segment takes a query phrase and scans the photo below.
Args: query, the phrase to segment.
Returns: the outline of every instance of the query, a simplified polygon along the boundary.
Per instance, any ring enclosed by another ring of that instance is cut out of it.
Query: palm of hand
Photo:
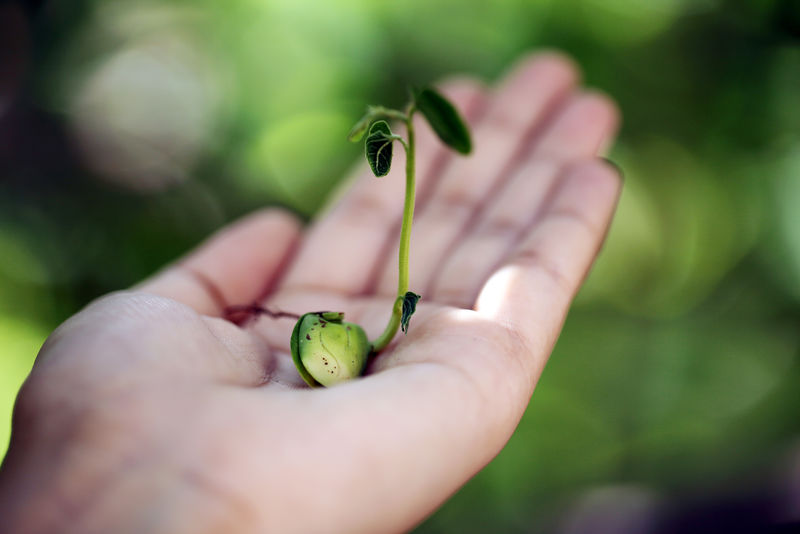
[[[275,210],[250,217],[211,239],[202,249],[143,284],[138,291],[104,298],[63,325],[45,345],[18,409],[19,420],[35,419],[38,413],[69,408],[86,428],[74,446],[109,455],[106,462],[71,457],[58,467],[69,475],[88,463],[94,493],[113,487],[102,499],[141,503],[126,522],[132,532],[158,517],[162,531],[196,531],[212,524],[263,531],[364,532],[405,530],[425,516],[500,451],[521,416],[559,330],[570,301],[601,244],[619,190],[615,171],[593,157],[612,137],[616,113],[607,99],[574,89],[575,71],[564,59],[547,54],[523,62],[493,94],[470,80],[453,81],[442,88],[471,121],[477,150],[469,160],[448,156],[424,127],[418,128],[418,210],[411,241],[411,289],[424,295],[409,329],[370,364],[367,378],[326,390],[305,390],[287,352],[292,320],[261,319],[242,329],[220,318],[226,305],[262,301],[267,307],[300,313],[322,310],[345,311],[347,320],[361,324],[373,340],[383,328],[395,296],[396,258],[391,256],[401,215],[402,181],[398,176],[374,180],[364,171],[351,189],[301,238],[296,220]],[[98,507],[79,509],[86,524],[105,524]],[[9,472],[20,448],[12,443]],[[68,423],[53,426],[50,432],[67,432]],[[185,507],[196,510],[186,525]]]

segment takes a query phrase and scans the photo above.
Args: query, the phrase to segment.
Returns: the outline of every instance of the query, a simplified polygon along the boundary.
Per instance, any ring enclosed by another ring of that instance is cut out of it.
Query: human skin
[[[406,336],[401,334],[369,365],[367,376],[329,389],[306,389],[287,352],[293,320],[262,317],[241,327],[223,319],[225,305],[259,302],[270,308],[298,312],[325,310],[346,311],[346,320],[362,324],[371,339],[381,332],[396,294],[397,258],[393,255],[401,216],[404,181],[395,172],[378,180],[361,168],[343,193],[305,230],[291,214],[278,210],[261,211],[220,231],[197,250],[131,290],[102,297],[61,325],[47,340],[17,400],[10,449],[0,471],[0,516],[10,533],[400,532],[421,522],[501,450],[518,424],[558,335],[570,303],[601,246],[620,191],[618,171],[598,156],[614,137],[618,112],[607,97],[578,88],[576,67],[557,53],[542,53],[521,59],[494,88],[468,78],[452,79],[438,86],[468,118],[476,150],[468,159],[450,154],[420,120],[417,147],[418,206],[411,243],[411,289],[423,295]]]

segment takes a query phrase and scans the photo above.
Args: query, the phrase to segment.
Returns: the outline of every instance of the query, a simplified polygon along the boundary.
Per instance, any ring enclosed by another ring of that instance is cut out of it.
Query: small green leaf
[[[392,133],[388,123],[382,119],[372,124],[369,130],[369,134],[366,140],[366,157],[372,171],[376,177],[381,177],[387,175],[391,167],[392,153]]]
[[[416,310],[416,306],[421,296],[410,291],[405,293],[402,304],[401,328],[404,333],[407,333],[410,319]]]
[[[373,116],[372,114],[368,112],[354,125],[348,134],[347,139],[351,142],[357,142],[361,140],[367,131]]]
[[[416,94],[415,101],[416,107],[425,117],[437,135],[444,143],[462,154],[467,154],[471,152],[472,146],[470,135],[465,123],[455,108],[448,100],[432,88],[424,88]]]
[[[317,312],[317,314],[323,319],[327,321],[335,322],[340,323],[343,321],[344,316],[344,312],[336,312],[324,311],[322,312]]]

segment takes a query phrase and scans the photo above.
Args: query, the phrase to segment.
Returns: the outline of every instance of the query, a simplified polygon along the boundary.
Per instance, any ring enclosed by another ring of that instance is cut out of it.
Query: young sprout
[[[344,314],[340,312],[313,312],[302,315],[295,325],[291,339],[291,349],[293,360],[302,378],[312,387],[333,385],[359,376],[363,373],[370,358],[388,346],[400,328],[406,334],[420,295],[409,291],[409,246],[415,199],[415,139],[413,117],[418,111],[422,114],[442,142],[463,155],[471,152],[471,141],[468,129],[457,111],[449,101],[431,87],[412,92],[411,102],[404,111],[375,106],[368,107],[366,113],[349,132],[348,140],[358,143],[366,134],[365,155],[373,174],[379,178],[387,175],[391,167],[394,141],[400,142],[406,153],[406,179],[405,198],[399,246],[398,287],[389,322],[381,335],[371,343],[362,328],[356,324],[344,322]],[[401,121],[406,127],[406,139],[392,132],[387,119]]]

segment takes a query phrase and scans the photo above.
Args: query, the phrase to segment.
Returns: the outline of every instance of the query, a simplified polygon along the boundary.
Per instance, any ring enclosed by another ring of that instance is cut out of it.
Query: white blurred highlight
[[[90,167],[110,183],[136,191],[154,191],[186,180],[191,167],[200,153],[211,141],[218,113],[219,91],[210,68],[195,51],[196,47],[188,37],[177,35],[150,35],[145,39],[133,43],[108,58],[89,75],[75,95],[71,108],[72,122],[78,143]]]
[[[476,303],[476,309],[482,314],[494,318],[500,317],[503,312],[503,303],[509,302],[509,298],[513,287],[518,284],[518,280],[520,275],[519,268],[512,266],[505,266],[492,275],[482,289]]]

